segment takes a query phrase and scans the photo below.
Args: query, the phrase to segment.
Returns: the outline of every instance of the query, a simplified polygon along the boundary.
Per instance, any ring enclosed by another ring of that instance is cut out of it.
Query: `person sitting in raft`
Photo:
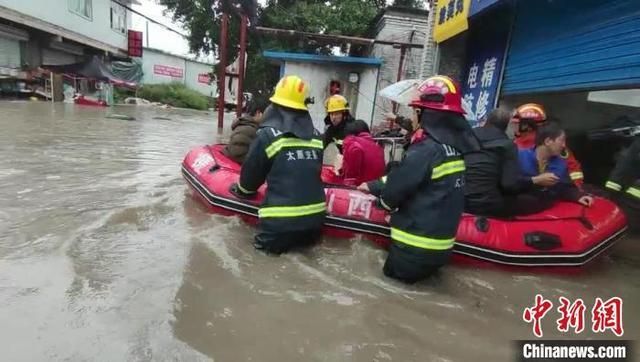
[[[249,150],[250,145],[256,137],[256,133],[263,117],[264,112],[268,105],[266,99],[256,97],[249,102],[247,106],[247,113],[234,121],[231,126],[232,132],[229,142],[222,151],[224,155],[238,163],[242,164]]]
[[[565,133],[561,127],[554,123],[550,123],[541,127],[537,131],[534,148],[519,150],[519,162],[522,176],[531,178],[548,173],[553,174],[552,180],[553,184],[550,186],[537,185],[533,187],[533,194],[540,198],[550,200],[564,200],[577,202],[587,207],[591,206],[593,202],[593,198],[580,190],[572,181],[568,173],[568,168],[566,160],[561,156],[566,148],[566,138]]]
[[[359,119],[349,123],[345,127],[345,136],[343,144],[343,153],[342,166],[338,171],[338,176],[343,180],[345,184],[356,186],[362,183],[374,180],[383,176],[385,169],[385,162],[384,151],[382,147],[378,145],[371,135],[368,125],[362,120]]]
[[[347,99],[341,95],[335,94],[328,98],[325,103],[327,114],[324,120],[325,124],[325,132],[323,138],[323,145],[325,149],[330,143],[334,142],[336,145],[340,154],[343,152],[343,141],[345,137],[345,127],[355,120],[349,111],[349,105]]]
[[[452,251],[457,230],[464,208],[464,165],[463,154],[479,148],[479,144],[473,138],[470,126],[463,116],[461,105],[461,88],[451,79],[444,76],[433,76],[424,81],[419,87],[420,96],[410,103],[420,122],[412,137],[411,144],[399,165],[385,178],[360,185],[359,189],[378,196],[378,204],[391,213],[390,225],[392,243],[382,272],[387,276],[408,283],[414,283],[432,275],[448,262]]]
[[[503,108],[498,108],[491,111],[479,128],[474,128],[473,132],[481,144],[482,149],[464,156],[466,170],[465,175],[466,180],[465,191],[465,211],[472,214],[494,217],[504,217],[533,214],[544,210],[552,206],[552,201],[541,199],[527,192],[535,185],[546,187],[554,185],[557,181],[557,177],[551,173],[547,172],[531,177],[521,177],[517,147],[512,140],[507,137],[506,132],[509,125],[512,112]]]
[[[514,141],[519,149],[528,149],[534,147],[537,129],[547,124],[552,123],[548,119],[545,109],[539,104],[529,103],[520,106],[515,111],[511,120],[512,123],[515,127],[514,132],[515,137]],[[573,153],[569,148],[565,148],[560,156],[567,162],[568,174],[574,184],[581,190],[584,183],[584,174],[582,170],[582,166]]]

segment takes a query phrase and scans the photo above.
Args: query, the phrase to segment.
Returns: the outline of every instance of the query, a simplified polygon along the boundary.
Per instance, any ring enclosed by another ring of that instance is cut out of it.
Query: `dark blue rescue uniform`
[[[622,156],[611,173],[605,185],[606,188],[609,192],[609,197],[613,199],[624,211],[629,221],[629,227],[632,232],[636,233],[640,233],[640,223],[637,222],[640,220],[640,136],[636,136],[635,139],[629,148],[625,150]]]
[[[437,142],[434,138],[428,137],[410,145],[403,161],[383,180],[371,182],[368,185],[372,194],[379,196],[379,204],[392,213],[390,222],[392,243],[383,271],[387,276],[411,283],[429,276],[447,262],[451,254],[458,226],[464,207],[464,161],[462,156],[454,147]]]
[[[311,132],[306,124],[306,131],[297,133],[308,134],[308,138],[295,137],[296,128],[290,125],[276,128],[270,125],[283,125],[278,118],[274,123],[267,117],[280,117],[279,113],[286,115],[287,111],[274,112],[273,109],[266,112],[262,128],[260,128],[243,164],[237,190],[239,194],[246,197],[252,195],[266,180],[267,186],[266,197],[259,210],[259,231],[255,238],[255,247],[277,254],[284,252],[295,246],[311,243],[320,235],[326,209],[324,188],[320,177],[323,159],[323,144],[320,134],[311,127]],[[294,122],[312,122],[304,118],[299,120],[289,119]]]

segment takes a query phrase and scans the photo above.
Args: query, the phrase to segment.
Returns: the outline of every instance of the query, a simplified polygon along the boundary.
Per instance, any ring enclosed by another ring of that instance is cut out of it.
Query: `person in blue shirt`
[[[524,149],[519,151],[519,162],[522,176],[531,178],[544,175],[548,181],[547,186],[534,186],[533,192],[538,196],[545,199],[573,201],[588,207],[592,205],[593,201],[592,197],[584,193],[573,184],[569,176],[568,167],[565,159],[561,157],[563,151],[566,147],[566,137],[565,133],[561,127],[555,123],[551,123],[540,128],[537,133],[535,141],[535,147],[530,149]]]

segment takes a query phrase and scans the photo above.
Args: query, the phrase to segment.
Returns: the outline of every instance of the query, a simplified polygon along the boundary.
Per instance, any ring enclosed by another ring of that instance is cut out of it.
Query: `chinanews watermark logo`
[[[518,351],[519,361],[566,361],[589,360],[612,361],[633,361],[631,341],[619,339],[624,336],[623,313],[623,300],[617,296],[606,300],[597,297],[589,307],[582,299],[577,299],[573,302],[565,297],[558,298],[555,310],[557,312],[556,327],[559,332],[580,335],[585,329],[590,328],[593,333],[601,335],[608,340],[584,340],[580,341],[542,340],[544,333],[542,326],[542,320],[554,310],[554,302],[538,294],[535,298],[533,305],[525,308],[522,317],[525,323],[531,324],[532,334],[538,339],[526,341],[517,341],[516,347]]]

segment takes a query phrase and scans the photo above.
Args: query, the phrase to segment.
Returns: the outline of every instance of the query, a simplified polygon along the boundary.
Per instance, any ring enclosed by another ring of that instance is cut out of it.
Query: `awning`
[[[503,0],[471,0],[471,3],[468,16],[470,18],[481,13],[499,3],[501,3],[505,1]]]
[[[120,86],[135,87],[136,83],[124,80],[116,76],[106,64],[95,55],[91,60],[85,62],[59,66],[53,65],[43,65],[43,67],[54,72],[77,75],[82,77],[104,81]]]

